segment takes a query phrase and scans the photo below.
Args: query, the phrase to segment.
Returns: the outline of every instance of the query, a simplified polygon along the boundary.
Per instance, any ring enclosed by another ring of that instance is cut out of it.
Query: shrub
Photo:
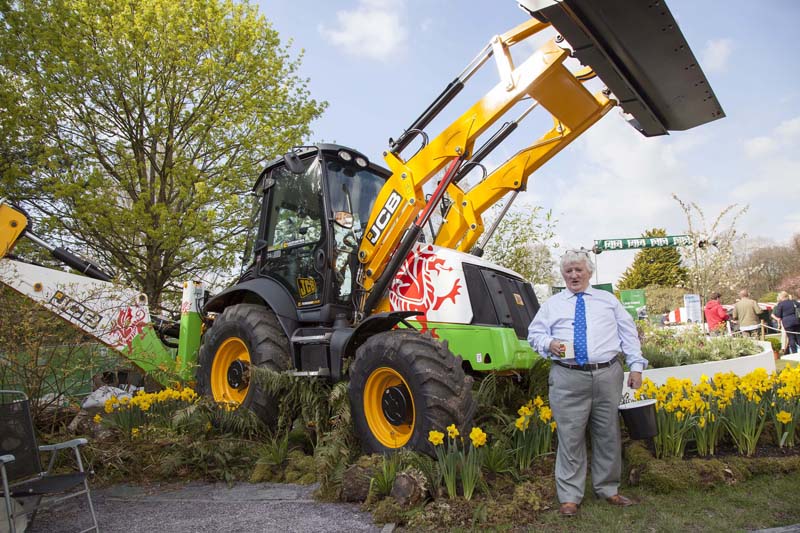
[[[642,353],[649,362],[649,368],[659,368],[692,364],[709,361],[718,361],[748,355],[754,355],[762,351],[759,345],[749,338],[724,336],[710,337],[705,334],[700,327],[694,327],[678,333],[668,328],[655,328],[644,322],[639,322],[640,334],[642,341]]]

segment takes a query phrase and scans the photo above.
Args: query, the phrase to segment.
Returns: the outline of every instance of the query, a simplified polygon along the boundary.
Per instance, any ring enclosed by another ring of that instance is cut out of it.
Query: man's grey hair
[[[562,255],[560,268],[562,273],[565,271],[565,266],[571,263],[584,263],[587,269],[590,273],[594,273],[594,265],[590,256],[591,250],[579,249],[581,250],[568,250]]]

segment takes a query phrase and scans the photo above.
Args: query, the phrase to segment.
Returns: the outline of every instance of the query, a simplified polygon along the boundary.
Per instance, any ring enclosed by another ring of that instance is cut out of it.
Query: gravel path
[[[336,532],[380,532],[382,528],[372,523],[371,516],[360,511],[358,505],[339,503],[324,503],[315,501],[312,496],[315,486],[262,483],[257,484],[237,483],[229,487],[225,484],[191,483],[187,484],[141,486],[119,485],[91,490],[101,532],[105,533],[200,532]],[[85,498],[79,497],[54,509],[40,512],[30,533],[56,533],[79,531],[89,526],[91,522]]]

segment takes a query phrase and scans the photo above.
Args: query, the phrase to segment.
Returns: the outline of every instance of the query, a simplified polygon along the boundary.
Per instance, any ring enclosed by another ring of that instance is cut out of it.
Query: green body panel
[[[190,379],[194,374],[197,363],[199,350],[201,343],[202,321],[200,314],[194,311],[181,313],[179,341],[176,364],[179,375],[184,379]]]
[[[465,361],[469,361],[473,370],[485,372],[497,372],[529,369],[535,360],[541,357],[532,348],[526,340],[519,339],[512,328],[428,322],[427,327],[436,338],[448,341],[448,348],[456,355],[460,355]],[[421,330],[419,323],[409,320],[413,324]]]
[[[127,352],[123,348],[121,352],[128,360],[162,385],[169,386],[175,381],[175,374],[184,379],[188,377],[182,375],[176,367],[176,362],[173,352],[165,347],[159,338],[152,325],[146,325],[140,334],[134,337]]]

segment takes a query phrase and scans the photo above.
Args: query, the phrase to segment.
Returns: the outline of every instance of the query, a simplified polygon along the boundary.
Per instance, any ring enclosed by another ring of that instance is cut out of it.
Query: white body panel
[[[389,290],[389,299],[392,310],[405,311],[421,311],[425,314],[416,319],[422,322],[440,322],[462,324],[469,324],[473,316],[472,308],[462,264],[469,263],[493,269],[521,279],[519,274],[478,257],[451,249],[418,242],[414,247],[393,280]]]
[[[4,283],[103,343],[118,350],[126,350],[133,340],[151,320],[146,296],[131,289],[121,288],[110,283],[78,275],[8,259],[0,259],[0,283]]]

